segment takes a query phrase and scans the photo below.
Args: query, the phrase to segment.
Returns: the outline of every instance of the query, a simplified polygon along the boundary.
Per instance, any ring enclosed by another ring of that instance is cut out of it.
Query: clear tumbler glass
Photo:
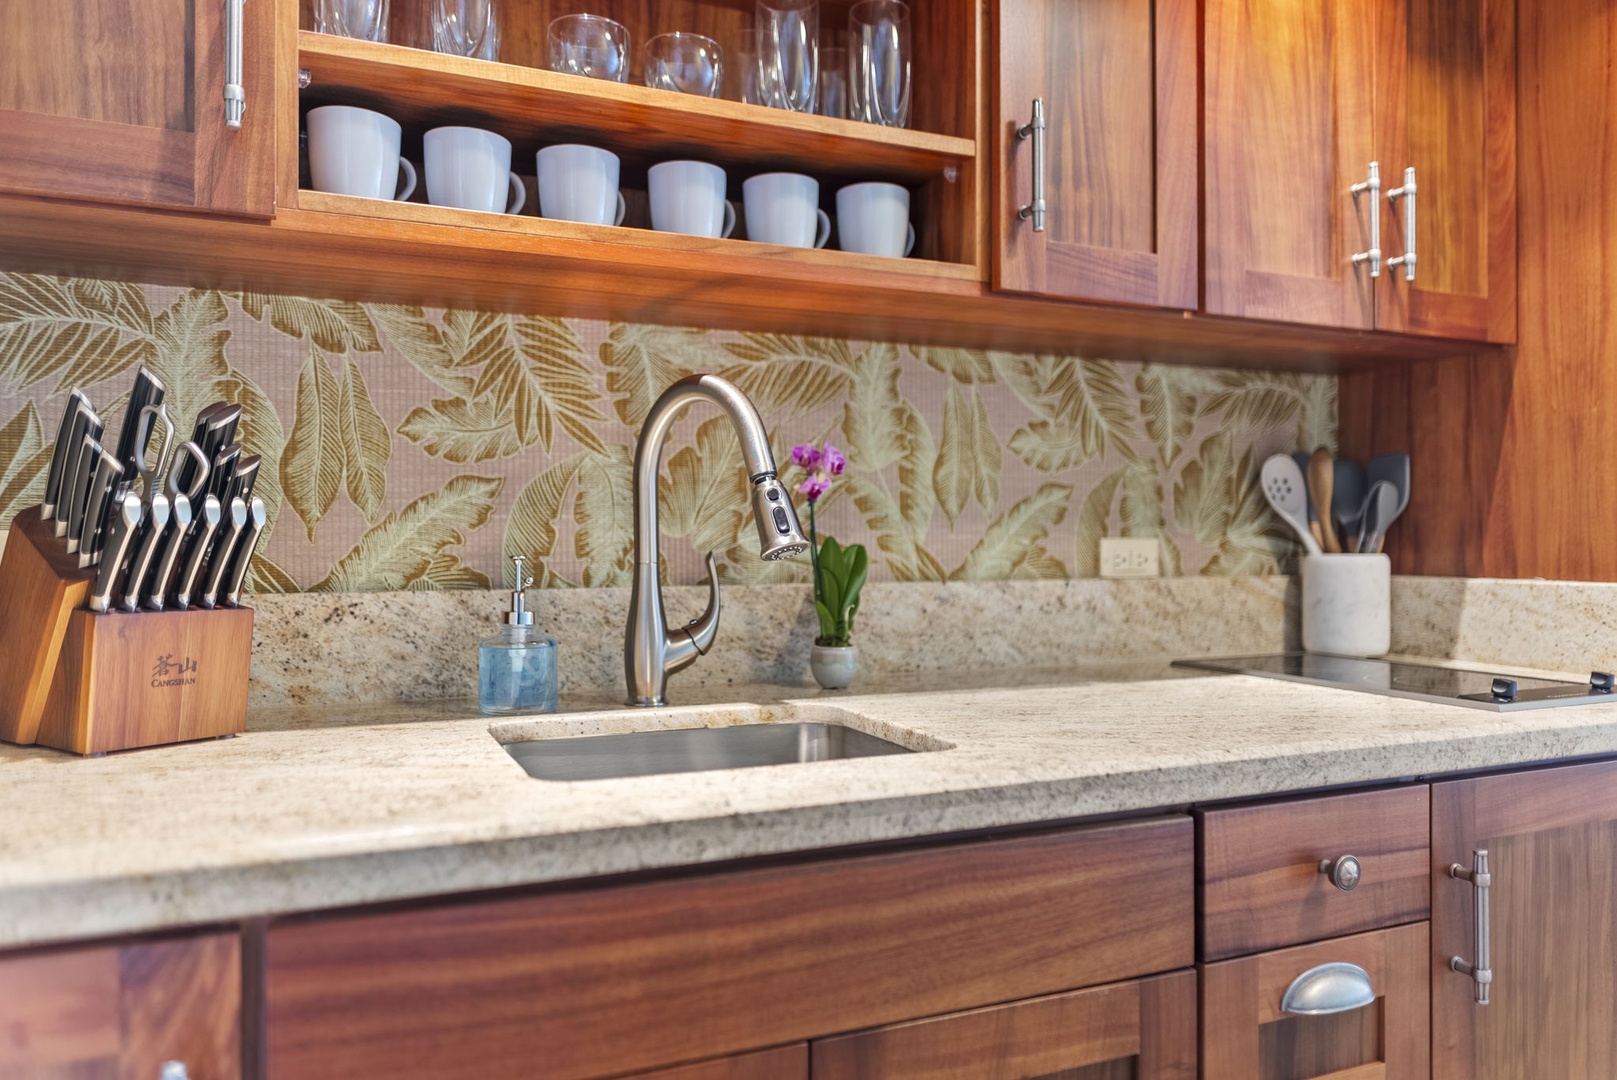
[[[850,81],[850,114],[853,118],[886,126],[907,127],[911,102],[911,60],[913,56],[909,7],[900,0],[862,0],[850,10],[851,56]]]
[[[315,9],[316,30],[321,33],[361,39],[376,42],[387,42],[388,35],[389,0],[316,0]]]
[[[657,35],[647,42],[644,52],[644,81],[650,87],[710,97],[717,97],[722,85],[723,61],[722,50],[716,41],[700,34],[675,32]]]
[[[758,0],[756,8],[760,50],[758,60],[760,93],[766,105],[798,112],[811,113],[816,109],[818,86],[819,19],[818,0]]]
[[[552,71],[618,82],[628,82],[629,31],[622,24],[600,16],[581,14],[564,16],[553,20],[548,28],[548,52],[549,66]]]
[[[497,59],[497,31],[494,0],[433,0],[431,12],[432,47],[436,52],[488,59]]]
[[[820,50],[819,91],[819,114],[843,119],[848,116],[847,88],[848,84],[848,50],[844,47],[827,47],[822,45]]]

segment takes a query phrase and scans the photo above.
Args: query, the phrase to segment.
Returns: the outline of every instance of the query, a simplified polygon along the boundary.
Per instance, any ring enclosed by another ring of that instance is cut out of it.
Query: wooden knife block
[[[154,612],[95,614],[85,609],[94,570],[81,570],[33,507],[18,513],[0,562],[0,740],[25,744],[38,743],[85,755],[235,734],[244,730],[254,614],[246,608],[195,609]]]

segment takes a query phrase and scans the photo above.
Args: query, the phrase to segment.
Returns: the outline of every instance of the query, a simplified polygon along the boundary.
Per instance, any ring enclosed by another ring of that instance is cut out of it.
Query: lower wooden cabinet
[[[1060,1075],[1061,1080],[1194,1080],[1196,1073],[1196,980],[1194,972],[1185,972],[936,1017],[818,1041],[812,1045],[812,1080],[1023,1080]]]
[[[1201,982],[1201,1080],[1425,1080],[1429,1075],[1429,1013],[1428,924],[1423,922],[1203,966]],[[1329,964],[1353,965],[1367,976],[1373,999],[1360,1004],[1345,996],[1306,996],[1289,1010],[1283,1006],[1288,990],[1308,976],[1355,981],[1353,972],[1320,972]],[[1308,1009],[1329,1009],[1311,1015]]]
[[[14,1080],[158,1080],[165,1061],[183,1062],[188,1080],[238,1080],[241,1076],[241,971],[239,935],[220,933],[79,949],[41,952],[0,959],[0,1078]]]

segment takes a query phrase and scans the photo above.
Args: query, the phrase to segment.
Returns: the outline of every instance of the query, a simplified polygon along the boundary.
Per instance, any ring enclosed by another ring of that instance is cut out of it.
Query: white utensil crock
[[[1390,650],[1390,600],[1391,560],[1386,554],[1326,554],[1304,556],[1300,562],[1302,642],[1306,651],[1361,657],[1382,656]]]

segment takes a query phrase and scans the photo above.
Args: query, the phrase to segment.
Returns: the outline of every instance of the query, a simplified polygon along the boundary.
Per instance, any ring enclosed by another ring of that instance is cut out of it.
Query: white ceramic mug
[[[724,169],[708,163],[690,160],[662,162],[648,169],[648,191],[653,230],[714,238],[729,237],[736,226],[735,209],[725,198],[727,179]]]
[[[1304,556],[1300,562],[1302,642],[1306,651],[1364,657],[1385,655],[1390,649],[1390,596],[1391,562],[1387,554],[1326,554]]]
[[[406,200],[414,192],[418,178],[413,164],[400,156],[401,127],[396,121],[378,112],[351,106],[332,105],[311,109],[307,115],[308,144],[311,179],[316,190],[339,194],[385,200]],[[398,179],[401,169],[405,175],[403,191],[398,192]]]
[[[493,213],[515,214],[521,210],[526,200],[526,192],[521,181],[510,168],[512,152],[511,142],[496,133],[470,127],[447,126],[429,130],[424,137],[424,167],[428,200],[433,205]]]
[[[828,242],[831,229],[829,217],[819,206],[819,183],[812,178],[801,174],[779,172],[756,175],[743,182],[743,193],[748,239],[760,242],[806,248],[821,248]]]
[[[899,185],[882,182],[864,182],[845,186],[838,190],[836,198],[839,243],[842,250],[897,258],[909,256],[915,244],[915,230],[909,220],[910,192]]]
[[[626,212],[625,202],[619,188],[620,161],[617,155],[599,148],[578,144],[560,144],[537,151],[537,165],[540,211],[544,218],[602,225],[621,225]]]

